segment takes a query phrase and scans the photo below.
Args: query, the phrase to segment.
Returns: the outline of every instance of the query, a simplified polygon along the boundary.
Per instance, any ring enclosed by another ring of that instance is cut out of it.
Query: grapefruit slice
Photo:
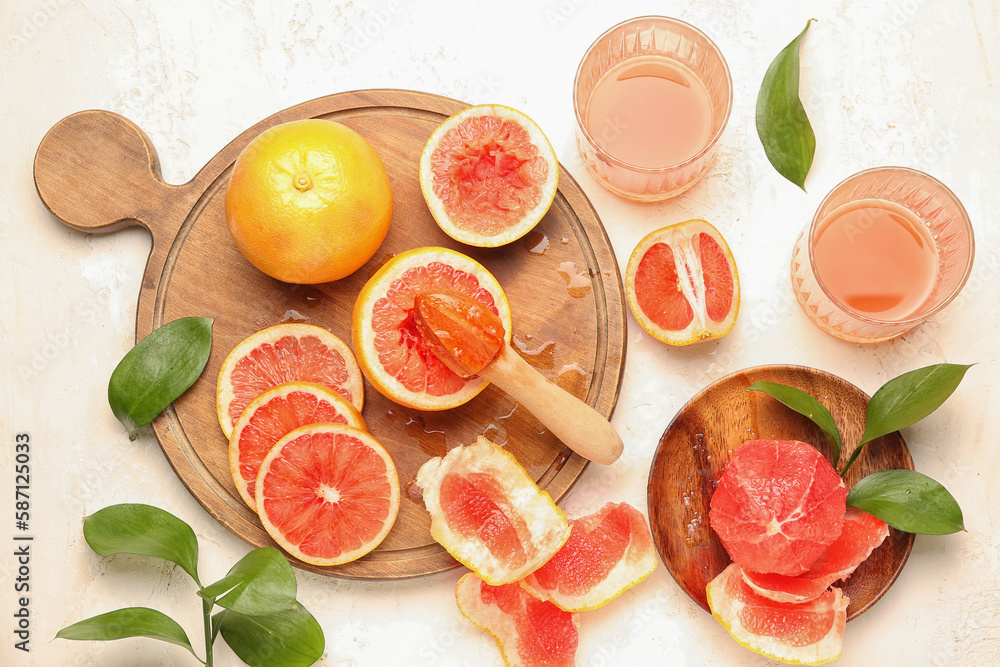
[[[450,369],[434,355],[417,329],[414,314],[415,297],[421,293],[449,290],[461,293],[478,301],[500,317],[505,329],[504,342],[509,345],[511,334],[511,319],[509,305],[500,285],[488,270],[473,259],[450,249],[428,247],[409,250],[393,257],[374,274],[361,290],[355,304],[352,317],[352,336],[360,367],[373,386],[390,400],[409,407],[424,410],[441,410],[455,407],[469,401],[489,384],[481,377],[463,378]]]
[[[562,610],[576,612],[599,608],[648,576],[656,568],[656,557],[650,531],[644,516],[628,503],[609,503],[598,512],[572,521],[570,537],[559,551],[544,565],[521,581],[522,586],[538,599],[551,601]]]
[[[274,540],[291,555],[307,563],[323,566],[342,564],[359,558],[378,546],[389,532],[398,513],[400,493],[397,472],[391,459],[383,447],[367,432],[345,425],[328,423],[308,425],[295,429],[279,440],[262,462],[256,482],[255,493],[258,514],[264,527]]]
[[[422,490],[425,505],[431,517],[431,535],[454,557],[488,583],[496,586],[516,582],[545,564],[569,538],[570,530],[566,517],[547,493],[539,488],[510,453],[480,436],[475,444],[453,448],[444,458],[438,457],[428,460],[417,472],[416,483]]]
[[[707,599],[713,615],[740,645],[764,656],[787,663],[817,665],[840,658],[846,621],[846,611],[849,601],[839,588],[832,588],[814,600],[801,604],[780,603],[758,596],[743,580],[739,566],[733,563],[707,585]]]
[[[480,629],[492,635],[497,642],[506,665],[510,667],[570,667],[574,665],[579,636],[579,623],[575,614],[561,610],[552,603],[538,600],[516,584],[497,586],[489,585],[472,573],[468,573],[459,580],[456,590],[456,599],[460,612]]]
[[[626,271],[626,295],[631,310],[638,324],[653,337],[667,344],[680,346],[724,336],[732,330],[739,310],[740,288],[736,264],[728,245],[716,228],[704,220],[694,219],[654,231],[641,240],[631,254]]]
[[[248,404],[261,393],[277,385],[298,380],[314,382],[335,389],[360,411],[363,407],[364,391],[362,374],[350,349],[341,339],[321,327],[298,323],[285,323],[256,332],[237,345],[225,359],[220,370],[217,386],[217,411],[221,427],[227,438],[231,436],[234,425]]]
[[[743,568],[755,572],[796,576],[808,570],[842,531],[846,509],[847,488],[832,465],[811,445],[799,441],[753,440],[745,443],[734,452],[720,479],[710,503],[710,524],[719,536],[731,558]]]
[[[260,463],[278,441],[289,432],[303,425],[328,422],[346,424],[366,431],[366,424],[357,409],[340,394],[329,388],[315,383],[298,381],[276,386],[262,393],[247,406],[234,426],[229,445],[230,469],[238,492],[251,509],[256,511],[255,486]]]
[[[765,574],[742,571],[743,580],[759,595],[778,602],[801,603],[817,598],[837,580],[846,580],[863,561],[879,546],[889,534],[889,528],[883,521],[854,507],[847,507],[841,534],[823,553],[808,571],[797,577],[791,577],[775,574]]]
[[[491,104],[470,107],[444,121],[429,138],[421,155],[420,168],[421,190],[432,216],[444,232],[457,241],[477,247],[497,247],[511,242],[525,235],[540,221],[551,205],[558,187],[559,165],[554,151],[541,129],[526,115],[509,107]]]

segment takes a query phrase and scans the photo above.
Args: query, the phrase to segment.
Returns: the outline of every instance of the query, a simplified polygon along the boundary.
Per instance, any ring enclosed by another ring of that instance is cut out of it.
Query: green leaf
[[[211,347],[213,320],[209,318],[185,317],[168,323],[156,329],[129,351],[113,372],[108,387],[108,400],[114,414],[129,432],[130,439],[135,439],[137,429],[149,423],[194,383],[201,374],[208,360]]]
[[[148,637],[184,647],[197,657],[183,628],[171,618],[156,610],[143,607],[132,607],[119,609],[84,620],[63,628],[57,633],[56,638],[87,641],[107,641],[135,637]]]
[[[827,436],[830,446],[832,463],[836,466],[839,460],[842,443],[840,432],[830,412],[816,399],[804,391],[782,384],[763,381],[757,381],[746,389],[761,391],[771,396],[786,406],[808,418],[823,430]]]
[[[249,552],[220,580],[200,590],[197,594],[206,599],[215,599],[215,603],[233,611],[248,615],[263,615],[272,614],[289,608],[295,600],[297,589],[296,578],[286,557],[273,547],[262,547]]]
[[[758,94],[756,110],[756,121],[757,131],[769,161],[780,174],[804,190],[804,182],[811,166],[815,150],[815,137],[808,118],[799,98],[799,47],[813,19],[810,19],[801,33],[777,55],[766,71]]]
[[[965,530],[962,512],[956,500],[943,486],[928,476],[909,470],[887,470],[868,475],[857,483],[848,494],[847,503],[877,517],[896,529],[906,532],[931,535],[949,534]]]
[[[325,647],[325,640],[322,629],[316,620],[300,603],[296,602],[288,609],[268,616],[248,616],[231,611],[223,618],[220,625],[223,638],[240,659],[252,667],[305,667],[312,664],[322,657]]]
[[[164,559],[179,565],[201,586],[197,575],[198,545],[197,538],[189,525],[162,509],[142,504],[119,504],[107,507],[85,518],[84,523],[84,536],[91,548],[101,556],[116,554],[133,554]]]
[[[228,609],[224,609],[211,616],[211,642],[214,643],[220,631],[222,620],[223,622],[230,612]]]

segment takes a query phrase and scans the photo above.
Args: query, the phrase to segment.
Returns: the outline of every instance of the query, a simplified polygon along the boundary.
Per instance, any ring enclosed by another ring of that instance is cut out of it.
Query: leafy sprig
[[[277,549],[266,547],[251,551],[235,564],[223,578],[207,586],[202,585],[197,573],[198,541],[188,524],[162,509],[143,504],[120,504],[104,508],[84,520],[84,537],[98,555],[131,554],[159,558],[176,564],[190,576],[198,586],[204,619],[205,659],[199,658],[187,634],[177,622],[159,611],[143,607],[127,607],[89,618],[61,629],[55,637],[63,639],[105,641],[134,637],[147,637],[185,647],[201,664],[213,666],[213,645],[219,634],[240,658],[252,667],[307,667],[320,658],[325,648],[324,634],[317,621],[296,599],[297,583],[287,559]],[[213,615],[216,606],[222,609]]]
[[[924,534],[948,534],[965,529],[961,510],[956,500],[943,486],[931,478],[911,470],[886,470],[868,475],[853,486],[846,503],[874,515],[900,531]],[[844,478],[865,446],[883,436],[911,425],[932,413],[955,391],[971,365],[937,364],[906,373],[885,383],[872,397],[866,410],[864,432],[839,474]],[[843,442],[841,434],[830,412],[816,399],[802,390],[782,384],[760,381],[746,389],[764,392],[814,422],[828,437],[833,466],[838,467]]]

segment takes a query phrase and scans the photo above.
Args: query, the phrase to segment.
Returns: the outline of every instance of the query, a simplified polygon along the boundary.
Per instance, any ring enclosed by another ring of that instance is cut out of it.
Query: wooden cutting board
[[[320,325],[350,343],[351,311],[360,287],[389,256],[411,248],[436,245],[453,248],[476,259],[495,274],[508,295],[514,319],[513,338],[522,355],[546,375],[610,418],[620,389],[626,348],[625,301],[616,258],[597,214],[575,180],[561,167],[559,192],[549,212],[526,238],[496,250],[472,248],[451,240],[435,224],[419,191],[418,160],[427,138],[444,119],[468,106],[461,102],[424,93],[399,90],[364,90],[326,96],[286,109],[256,124],[227,145],[188,183],[176,186],[162,182],[155,152],[147,136],[129,120],[107,111],[84,111],[63,119],[44,136],[34,162],[35,183],[42,201],[59,220],[80,231],[104,233],[139,224],[150,231],[153,242],[139,294],[136,341],[164,323],[186,316],[214,317],[213,346],[207,368],[195,385],[152,423],[165,456],[183,482],[212,516],[253,546],[275,545],[237,493],[229,472],[226,440],[216,417],[215,385],[222,360],[238,342],[257,330],[288,320]],[[303,118],[324,118],[343,123],[370,140],[386,164],[394,195],[394,219],[383,245],[369,263],[344,280],[310,287],[283,283],[261,274],[238,253],[227,232],[223,204],[230,171],[238,154],[259,133],[275,124]],[[563,446],[526,411],[493,386],[464,406],[444,412],[420,412],[391,403],[366,383],[365,417],[371,432],[393,456],[404,497],[395,526],[378,549],[354,563],[323,568],[292,561],[300,567],[329,575],[356,578],[398,578],[438,572],[457,564],[429,535],[429,517],[411,487],[419,465],[455,446],[471,443],[480,434],[507,446],[541,487],[559,500],[584,471],[586,461]]]

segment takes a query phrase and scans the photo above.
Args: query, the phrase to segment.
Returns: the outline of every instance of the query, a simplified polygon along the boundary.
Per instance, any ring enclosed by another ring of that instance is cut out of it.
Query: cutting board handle
[[[187,188],[164,183],[161,176],[156,152],[146,134],[128,119],[109,111],[89,110],[70,115],[52,127],[41,141],[34,160],[34,179],[41,201],[59,220],[78,230],[103,233],[138,224],[150,230],[154,236],[170,240],[177,229],[163,229],[179,224],[171,214],[179,191]]]

